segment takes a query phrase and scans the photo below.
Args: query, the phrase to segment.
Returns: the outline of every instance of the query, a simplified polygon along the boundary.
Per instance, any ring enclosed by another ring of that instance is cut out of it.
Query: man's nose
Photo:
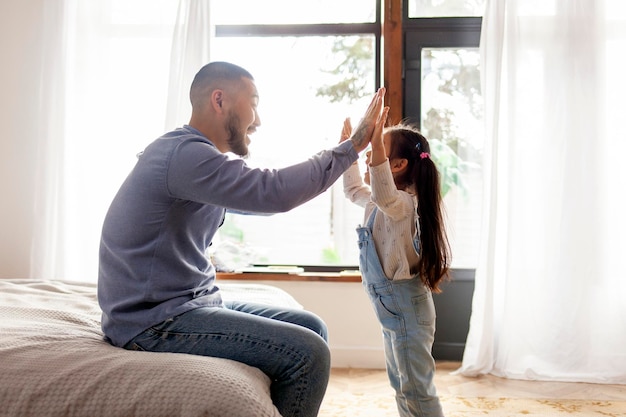
[[[259,114],[255,112],[255,119],[253,123],[254,126],[257,127],[261,126],[261,120]]]

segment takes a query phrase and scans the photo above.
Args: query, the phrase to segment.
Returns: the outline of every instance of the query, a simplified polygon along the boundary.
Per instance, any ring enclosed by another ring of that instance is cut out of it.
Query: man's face
[[[254,81],[247,78],[242,78],[242,86],[237,92],[235,97],[233,106],[228,110],[226,122],[226,128],[228,132],[228,144],[232,152],[240,156],[246,156],[248,153],[248,145],[251,143],[249,135],[253,133],[260,124],[260,119],[257,112],[259,96]]]

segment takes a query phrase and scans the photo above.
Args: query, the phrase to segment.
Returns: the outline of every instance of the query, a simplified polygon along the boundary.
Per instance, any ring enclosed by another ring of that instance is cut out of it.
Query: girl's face
[[[390,133],[385,133],[383,136],[383,143],[385,151],[385,155],[388,159],[391,152],[391,143],[392,139]],[[370,186],[370,176],[369,169],[371,161],[371,149],[366,152],[366,171],[364,174],[364,182]]]

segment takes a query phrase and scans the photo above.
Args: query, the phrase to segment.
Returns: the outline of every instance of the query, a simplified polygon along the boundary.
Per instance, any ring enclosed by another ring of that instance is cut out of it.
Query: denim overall
[[[387,371],[391,386],[396,391],[396,400],[400,417],[433,416],[443,417],[443,413],[433,380],[435,369],[435,363],[431,353],[435,330],[435,310],[431,292],[422,282],[418,274],[407,280],[389,280],[384,273],[372,237],[372,230],[375,216],[378,210],[375,208],[365,227],[358,227],[360,255],[360,268],[364,287],[369,297],[382,328]],[[419,235],[413,241],[415,249],[419,252]]]

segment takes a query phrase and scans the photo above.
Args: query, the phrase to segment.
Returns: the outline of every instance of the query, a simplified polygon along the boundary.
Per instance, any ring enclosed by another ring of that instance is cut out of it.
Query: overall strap
[[[366,226],[367,227],[371,229],[373,228],[373,226],[376,214],[378,210],[378,208],[379,207],[375,206],[367,221]]]

